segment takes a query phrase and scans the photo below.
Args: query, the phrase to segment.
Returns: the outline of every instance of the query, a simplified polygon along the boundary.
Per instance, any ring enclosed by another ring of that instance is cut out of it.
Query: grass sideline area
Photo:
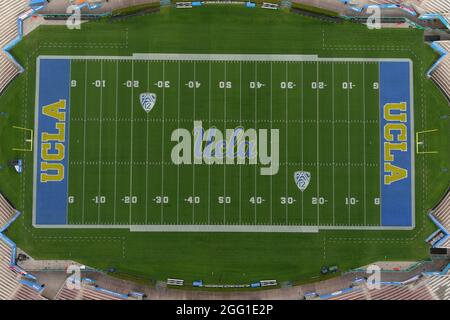
[[[160,7],[160,3],[159,1],[155,1],[155,2],[145,4],[137,5],[119,9],[113,10],[111,14],[112,17],[124,17],[141,13],[146,13],[144,12],[152,11]]]
[[[334,17],[340,17],[339,13],[329,10],[318,7],[315,7],[311,6],[301,3],[296,2],[292,2],[292,4],[291,8],[300,10],[304,11],[321,15],[329,16]]]
[[[239,7],[216,7],[212,6],[186,10],[164,8],[157,14],[112,22],[98,21],[82,24],[82,33],[57,26],[42,26],[28,36],[12,51],[27,71],[16,78],[0,98],[0,110],[8,113],[0,118],[0,162],[5,168],[0,171],[0,190],[22,214],[6,233],[21,248],[38,259],[71,259],[102,270],[113,267],[124,274],[132,274],[154,280],[163,280],[169,277],[184,279],[188,282],[200,279],[207,283],[242,283],[270,278],[281,281],[290,280],[301,283],[321,280],[320,269],[323,265],[337,264],[341,270],[348,270],[379,260],[422,260],[428,256],[428,246],[423,240],[436,229],[426,215],[428,209],[434,206],[448,186],[450,173],[441,170],[447,166],[450,155],[448,136],[448,120],[440,118],[448,113],[448,104],[442,94],[424,74],[438,57],[430,47],[423,43],[423,32],[416,30],[369,30],[363,26],[347,22],[337,25],[288,13],[259,9],[249,10]],[[37,56],[46,54],[69,55],[130,55],[137,52],[218,53],[316,54],[322,57],[410,58],[414,63],[415,105],[415,131],[438,128],[440,135],[433,135],[427,143],[439,149],[439,154],[416,156],[416,228],[410,231],[325,231],[315,234],[175,233],[131,233],[125,230],[59,230],[35,229],[31,227],[32,181],[32,153],[13,152],[12,148],[23,143],[12,129],[13,125],[32,128],[34,123],[35,65]],[[8,160],[24,158],[25,171],[20,177],[10,168],[6,168]]]

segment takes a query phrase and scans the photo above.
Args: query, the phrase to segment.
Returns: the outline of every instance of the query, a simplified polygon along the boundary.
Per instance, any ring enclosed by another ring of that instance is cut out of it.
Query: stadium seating
[[[11,220],[17,213],[17,212],[8,202],[0,193],[0,230],[1,230],[6,227]]]
[[[449,189],[447,193],[441,201],[430,213],[446,230],[448,232],[450,229],[450,191]],[[450,236],[445,242],[439,245],[439,247],[448,248],[450,248]],[[447,78],[449,78],[448,82],[446,83],[450,83],[450,69],[448,69]],[[450,68],[450,63],[448,65]]]
[[[10,268],[11,257],[13,253],[12,248],[0,238],[0,300],[41,300],[45,299],[36,291],[24,285],[19,282],[21,275],[14,271]]]
[[[420,4],[419,5],[422,9],[429,13],[438,13],[450,15],[450,2],[447,0],[422,0]]]
[[[65,282],[63,286],[59,291],[55,297],[55,300],[125,300],[120,297],[103,292],[95,289],[95,287],[91,285],[81,284],[81,289],[72,289],[67,286],[67,282]]]
[[[15,245],[5,236],[2,233],[13,220],[18,216],[19,212],[11,206],[5,198],[0,193],[0,300],[41,300],[46,298],[41,296],[42,287],[34,281],[24,281],[23,277],[35,278],[22,270],[15,264]],[[34,289],[26,285],[28,284],[34,286]]]
[[[0,284],[1,282],[0,291],[0,300],[5,300],[10,298],[14,292],[15,292],[16,288],[19,284],[14,273],[9,269],[9,265],[12,252],[12,250],[7,244],[0,240]]]
[[[423,18],[438,18],[450,29],[450,2],[447,0],[416,0],[412,2],[415,6],[417,11],[421,13]]]
[[[354,290],[340,295],[335,295],[327,300],[436,300],[441,296],[438,296],[433,292],[441,290],[445,284],[443,279],[448,277],[437,275],[433,276],[427,276],[423,277],[417,282],[411,285],[407,285],[389,284],[383,285],[378,289],[373,289],[369,290],[366,286]],[[433,283],[434,287],[430,287],[431,283]]]
[[[450,300],[450,276],[449,274],[445,274],[443,275],[434,275],[429,277],[429,280],[427,284],[427,287],[437,299],[444,300]]]
[[[18,25],[17,20],[19,15],[28,9],[28,0],[16,0],[14,1],[2,1],[0,4],[0,11],[2,14],[2,18],[0,21],[0,30],[2,30],[0,37],[0,94],[13,78],[19,74],[20,68],[12,61],[8,57],[2,49],[19,35]]]
[[[401,4],[405,2],[404,0],[370,0],[371,3],[376,4],[382,5],[385,4]]]
[[[450,41],[446,40],[447,41],[437,41],[433,42],[432,47],[442,55],[442,56],[433,66],[427,73],[428,77],[431,78],[442,91],[450,102]]]

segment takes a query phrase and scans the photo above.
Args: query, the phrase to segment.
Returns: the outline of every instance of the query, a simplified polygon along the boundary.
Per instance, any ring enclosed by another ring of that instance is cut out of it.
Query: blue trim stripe
[[[445,227],[432,215],[432,212],[428,214],[430,218],[436,226],[438,226],[439,229],[447,235],[449,235],[449,233]]]
[[[117,292],[106,289],[99,287],[94,287],[94,290],[116,297],[123,299],[128,299],[128,295],[119,293]]]
[[[4,232],[7,228],[8,229],[11,224],[19,217],[21,213],[18,211],[16,211],[15,215],[2,227],[0,229],[0,233]]]
[[[445,25],[447,29],[450,29],[450,24],[441,14],[435,13],[430,13],[428,14],[424,14],[419,17],[420,20],[431,20],[438,19]]]
[[[358,288],[349,287],[329,294],[325,294],[320,296],[320,299],[328,299],[345,294],[350,292],[362,290]]]
[[[431,74],[442,61],[446,58],[448,53],[439,43],[435,41],[436,42],[432,42],[431,47],[442,56],[433,64],[433,65],[429,70],[427,73],[427,77],[431,77]]]

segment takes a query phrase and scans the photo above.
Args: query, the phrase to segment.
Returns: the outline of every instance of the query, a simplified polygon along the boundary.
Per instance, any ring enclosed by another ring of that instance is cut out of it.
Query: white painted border
[[[415,199],[414,136],[414,116],[413,107],[414,103],[413,76],[413,60],[406,58],[320,58],[316,55],[300,55],[228,54],[194,54],[136,53],[131,56],[77,56],[43,55],[37,56],[36,85],[35,136],[34,167],[33,210],[33,227],[38,228],[61,229],[128,229],[132,232],[269,232],[292,233],[316,233],[320,230],[409,230],[415,229]],[[411,120],[411,145],[412,213],[412,225],[407,227],[369,226],[317,226],[285,225],[281,226],[273,225],[87,225],[83,224],[77,225],[36,225],[35,207],[37,174],[37,145],[39,97],[39,73],[40,59],[98,60],[136,60],[165,61],[245,61],[290,62],[313,61],[344,62],[408,62],[410,66],[410,100],[411,110],[410,114]]]
[[[414,229],[416,225],[416,220],[415,216],[416,212],[415,207],[415,151],[415,142],[414,125],[415,121],[414,114],[414,74],[413,61],[409,59],[410,69],[410,130],[411,166],[410,171],[411,169],[411,207],[412,221],[411,229]]]
[[[33,157],[34,161],[33,168],[34,169],[33,176],[33,188],[32,211],[32,224],[35,228],[37,226],[36,221],[36,201],[37,179],[37,162],[38,164],[37,158],[38,138],[38,134],[39,104],[39,92],[40,66],[40,62],[41,58],[37,56],[36,63],[36,69],[35,92],[35,108],[34,131],[34,153]],[[27,195],[23,195],[24,197]],[[21,209],[24,210],[24,208]]]

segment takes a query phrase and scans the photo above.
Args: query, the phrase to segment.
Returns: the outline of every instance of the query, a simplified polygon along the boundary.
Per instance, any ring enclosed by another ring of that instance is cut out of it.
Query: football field
[[[35,163],[34,224],[41,227],[98,227],[129,228],[133,231],[266,231],[315,232],[321,229],[398,229],[414,227],[414,216],[412,114],[410,61],[397,59],[323,59],[315,56],[261,55],[178,55],[136,54],[130,57],[41,57],[37,80],[39,102],[36,111]],[[406,183],[401,190],[389,190],[393,186],[386,182],[386,140],[390,135],[405,143],[406,151],[395,147],[393,153],[400,152],[407,174],[392,184]],[[386,135],[386,114],[382,112],[387,103],[402,103],[407,101],[408,121],[405,131],[397,125]],[[241,158],[235,132],[243,132],[255,142],[245,144]],[[401,98],[386,97],[387,92],[405,92]],[[409,73],[396,72],[397,65],[404,65]],[[43,111],[51,102],[53,107]],[[59,74],[70,75],[60,79]]]

